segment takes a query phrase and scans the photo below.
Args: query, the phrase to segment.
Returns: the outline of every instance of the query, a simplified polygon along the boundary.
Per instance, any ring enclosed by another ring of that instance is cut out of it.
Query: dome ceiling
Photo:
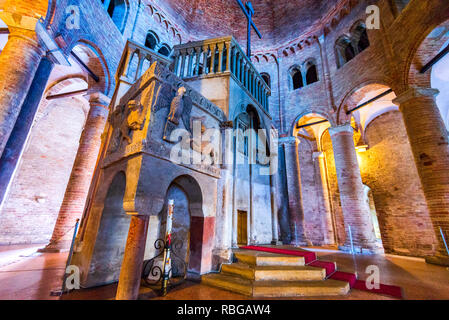
[[[253,19],[263,36],[262,40],[258,40],[257,36],[253,31],[253,50],[274,48],[297,38],[311,29],[337,5],[342,0],[251,0],[255,11]],[[238,40],[242,47],[246,47],[246,35],[247,21],[236,0],[165,0],[158,2],[158,6],[175,19],[177,24],[188,30],[191,36],[197,40],[228,35],[232,35]],[[243,4],[247,1],[242,0]]]

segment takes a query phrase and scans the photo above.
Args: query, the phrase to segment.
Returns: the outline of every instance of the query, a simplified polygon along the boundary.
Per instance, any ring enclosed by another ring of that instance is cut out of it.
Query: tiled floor
[[[382,283],[403,287],[405,299],[449,299],[449,270],[444,267],[430,265],[420,260],[391,256],[358,256],[354,258],[350,255],[330,250],[319,250],[317,253],[321,260],[336,261],[339,269],[343,271],[357,271],[360,279],[364,279],[368,276],[365,272],[367,266],[372,265],[378,266],[380,271],[380,279]],[[59,299],[59,297],[50,296],[51,291],[59,290],[66,260],[67,253],[32,253],[34,246],[27,246],[23,247],[0,247],[0,299]],[[182,285],[171,290],[167,296],[163,298],[157,296],[156,292],[142,286],[140,299],[210,300],[241,300],[249,298],[241,295],[209,287],[193,282],[187,282]],[[116,284],[97,288],[79,290],[63,296],[63,299],[113,299],[115,295]],[[349,295],[341,297],[323,297],[319,299],[343,299],[347,300],[362,299],[390,299],[389,297],[373,294],[367,292],[352,290]],[[7,264],[1,260],[6,261],[6,256],[8,260]]]

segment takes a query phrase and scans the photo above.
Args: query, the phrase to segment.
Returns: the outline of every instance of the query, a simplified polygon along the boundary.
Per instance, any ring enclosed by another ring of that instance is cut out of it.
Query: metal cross
[[[240,6],[248,21],[248,27],[247,34],[248,32],[247,39],[247,55],[250,59],[251,55],[251,28],[253,28],[259,37],[261,39],[262,39],[262,35],[261,34],[252,20],[252,16],[253,16],[255,12],[253,7],[250,1],[247,1],[245,5],[243,4],[241,0],[236,0],[239,5]]]

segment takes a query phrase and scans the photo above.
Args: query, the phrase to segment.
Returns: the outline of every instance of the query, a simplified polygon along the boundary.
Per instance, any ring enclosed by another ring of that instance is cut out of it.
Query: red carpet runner
[[[292,250],[276,248],[255,246],[244,246],[239,248],[242,249],[257,251],[288,255],[304,257],[306,265],[314,267],[325,268],[327,278],[330,279],[347,282],[350,284],[350,288],[365,291],[372,293],[387,295],[397,298],[402,299],[402,291],[400,287],[381,284],[379,289],[368,289],[366,286],[366,282],[362,280],[358,280],[356,274],[338,271],[336,269],[336,264],[332,262],[321,261],[317,260],[316,253],[310,251],[298,250]]]

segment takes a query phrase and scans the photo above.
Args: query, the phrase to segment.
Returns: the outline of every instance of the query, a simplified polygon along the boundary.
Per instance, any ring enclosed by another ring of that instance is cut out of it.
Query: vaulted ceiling
[[[256,35],[253,31],[253,48],[268,48],[283,44],[300,36],[315,27],[317,23],[331,11],[342,0],[251,0],[255,11],[254,21],[263,35],[263,40],[258,40]],[[235,36],[243,47],[246,43],[246,35],[247,21],[236,0],[166,0],[158,2],[159,7],[175,19],[177,24],[182,26],[198,39],[208,38],[229,35]],[[243,4],[247,1],[242,0]]]

